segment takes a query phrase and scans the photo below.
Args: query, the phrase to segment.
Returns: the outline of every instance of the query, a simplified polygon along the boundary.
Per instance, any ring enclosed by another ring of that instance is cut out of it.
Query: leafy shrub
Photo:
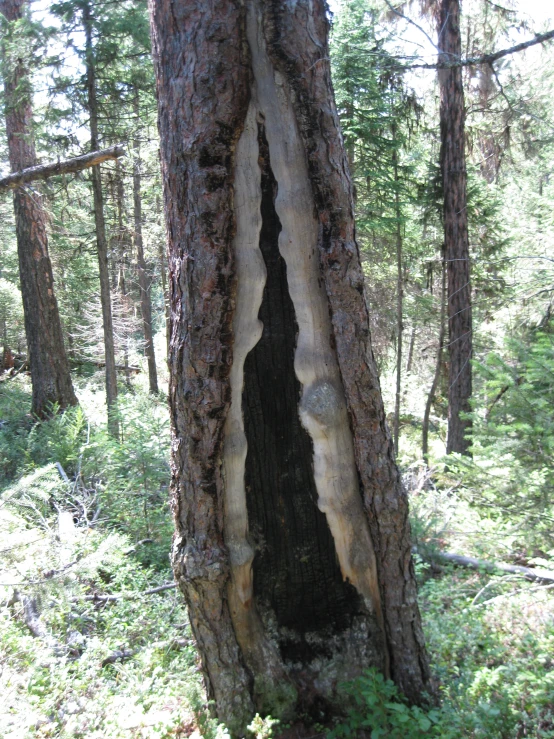
[[[348,710],[347,720],[337,725],[328,735],[329,739],[358,736],[361,731],[368,732],[372,739],[383,737],[390,739],[419,739],[425,736],[438,735],[429,733],[440,720],[440,712],[433,709],[427,712],[416,706],[409,706],[392,681],[386,679],[375,669],[370,669],[362,676],[344,687],[344,691],[355,705]]]

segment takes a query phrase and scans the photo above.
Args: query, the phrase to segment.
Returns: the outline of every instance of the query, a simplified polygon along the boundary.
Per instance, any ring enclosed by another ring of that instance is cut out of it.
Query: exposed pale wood
[[[325,514],[334,539],[343,577],[351,582],[364,597],[366,603],[382,625],[382,617],[374,551],[363,509],[357,478],[353,447],[339,370],[330,342],[324,339],[332,335],[327,300],[320,278],[317,257],[318,226],[303,144],[300,138],[286,80],[273,68],[267,54],[258,16],[257,2],[248,6],[247,34],[253,58],[253,68],[260,108],[264,116],[273,170],[279,186],[275,206],[283,228],[279,238],[279,249],[287,265],[288,287],[295,309],[299,331],[295,356],[295,372],[303,387],[300,410],[302,422],[313,440],[315,479],[319,497],[318,506]]]
[[[247,449],[242,408],[242,394],[244,382],[244,362],[248,353],[260,339],[263,327],[258,317],[266,276],[266,269],[259,247],[259,239],[262,222],[260,213],[261,191],[260,181],[261,175],[257,160],[258,156],[256,105],[251,100],[243,132],[236,147],[235,182],[235,202],[236,234],[233,242],[237,277],[237,287],[233,325],[234,339],[233,365],[230,372],[231,404],[225,426],[224,466],[225,482],[225,542],[229,552],[232,577],[230,587],[242,605],[248,609],[252,601],[252,566],[254,551],[247,539],[248,525],[244,476]]]
[[[286,673],[275,644],[268,640],[254,602],[252,565],[255,552],[248,539],[248,520],[245,483],[245,469],[247,449],[243,412],[244,364],[248,354],[261,338],[263,326],[258,317],[266,280],[266,267],[259,245],[262,225],[261,210],[261,172],[258,162],[259,152],[256,92],[254,88],[243,131],[236,148],[235,179],[235,204],[236,234],[233,242],[237,280],[237,289],[233,324],[234,342],[233,364],[230,372],[231,404],[225,426],[224,469],[225,479],[225,542],[230,554],[231,578],[228,589],[229,605],[237,638],[246,662],[254,676],[254,696],[261,711],[270,711],[272,706],[264,703],[264,689],[270,681],[274,686],[274,692],[284,688],[281,719],[293,718],[297,692],[290,689]]]
[[[0,180],[0,192],[16,188],[37,180],[45,180],[53,176],[65,174],[73,174],[110,160],[114,160],[125,155],[125,149],[121,143],[108,148],[65,160],[30,167],[6,176]]]

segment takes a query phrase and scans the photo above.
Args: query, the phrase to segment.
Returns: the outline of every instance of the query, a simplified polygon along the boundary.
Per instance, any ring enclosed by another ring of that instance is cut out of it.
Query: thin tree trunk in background
[[[134,160],[133,169],[134,234],[134,238],[137,255],[137,262],[140,292],[141,311],[145,344],[145,354],[147,358],[149,377],[149,392],[154,395],[158,394],[158,386],[152,327],[152,313],[150,287],[151,287],[144,255],[142,231],[141,173],[140,142],[137,136],[133,141]],[[135,92],[137,96],[135,100],[134,109],[138,125],[139,121],[138,92]]]
[[[118,256],[119,265],[118,282],[119,290],[121,294],[124,311],[127,311],[127,301],[126,278],[125,270],[126,264],[126,232],[124,224],[124,189],[123,178],[119,161],[117,161],[115,171],[115,195],[114,200],[116,204],[117,230]],[[125,336],[124,356],[125,380],[127,388],[131,389],[131,374],[129,368],[128,338]]]
[[[441,163],[444,203],[445,256],[447,268],[448,299],[449,353],[448,425],[447,453],[468,454],[471,441],[466,436],[471,430],[471,421],[464,419],[460,415],[471,412],[470,401],[472,393],[472,316],[467,208],[467,180],[465,150],[465,114],[462,69],[457,67],[438,70],[440,95]],[[439,62],[446,62],[461,58],[460,0],[441,0],[438,17],[438,44],[440,49]]]
[[[395,408],[394,417],[394,429],[393,434],[395,455],[398,456],[399,444],[399,435],[401,392],[402,360],[403,326],[403,296],[402,231],[400,200],[400,196],[398,190],[399,183],[398,168],[398,154],[396,148],[393,151],[393,163],[395,187],[396,244],[397,270],[397,357],[396,380]],[[393,126],[392,134],[394,143],[396,143],[396,127]]]
[[[412,329],[410,340],[406,370],[406,374],[410,374],[412,369],[413,358],[415,343],[416,333],[416,329],[415,324]]]
[[[13,356],[11,352],[10,348],[8,344],[7,325],[7,320],[4,314],[2,321],[2,358],[1,369],[5,370],[13,368]]]
[[[372,666],[391,676],[411,701],[420,701],[430,686],[413,571],[406,495],[395,463],[371,347],[359,254],[354,237],[352,195],[332,92],[328,59],[326,3],[322,0],[246,0],[189,0],[181,5],[156,0],[151,3],[153,52],[157,82],[166,225],[169,242],[172,335],[169,390],[173,433],[172,500],[176,530],[172,558],[176,580],[184,594],[210,697],[233,734],[241,735],[254,712],[290,720],[299,712],[326,720],[342,709],[335,686]]]
[[[106,390],[109,432],[116,438],[119,434],[119,424],[116,405],[118,396],[114,338],[108,259],[108,247],[105,224],[102,183],[100,165],[92,167],[92,180],[94,211],[99,271],[101,305],[102,309],[106,371]],[[86,82],[87,104],[90,118],[91,150],[96,151],[99,147],[98,116],[98,107],[96,85],[96,72],[92,36],[92,19],[90,3],[86,1],[83,6],[83,23],[86,41]]]
[[[29,362],[32,384],[32,413],[41,418],[48,416],[54,403],[61,409],[77,404],[64,345],[62,328],[56,298],[46,230],[46,217],[39,193],[17,188],[13,194],[21,288]],[[12,170],[17,171],[36,165],[36,155],[32,129],[31,92],[29,74],[23,60],[8,58],[9,51],[4,48],[2,63],[5,89],[5,107],[9,157]],[[25,0],[0,0],[0,11],[8,21],[14,22],[24,17]]]
[[[170,329],[170,306],[167,282],[166,259],[166,251],[165,244],[160,241],[159,244],[159,257],[164,305],[166,334],[167,352],[166,361],[167,361],[169,354],[171,336]],[[159,196],[156,196],[156,205],[158,214],[162,212],[161,204]]]
[[[428,464],[428,439],[430,415],[440,378],[445,332],[446,294],[446,267],[443,253],[441,279],[440,313],[439,336],[435,372],[427,400],[424,414],[422,432],[422,456],[425,463]]]

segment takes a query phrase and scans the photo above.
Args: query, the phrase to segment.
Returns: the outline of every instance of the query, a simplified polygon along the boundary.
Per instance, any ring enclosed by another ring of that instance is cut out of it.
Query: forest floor
[[[50,737],[100,739],[185,737],[223,738],[227,730],[209,716],[199,677],[198,662],[181,596],[172,588],[147,593],[172,581],[168,555],[172,529],[167,502],[169,437],[166,398],[149,398],[139,379],[122,396],[120,405],[122,438],[115,442],[104,430],[102,374],[92,371],[76,379],[81,406],[40,425],[28,415],[31,395],[27,377],[0,382],[0,735],[5,738]],[[479,509],[464,498],[463,490],[444,474],[429,475],[409,450],[409,437],[404,450],[406,480],[410,491],[420,603],[432,668],[441,692],[442,707],[429,711],[409,709],[391,686],[372,672],[352,687],[358,707],[332,732],[334,736],[354,735],[362,728],[373,737],[480,737],[506,739],[521,737],[554,737],[554,586],[529,583],[519,577],[427,564],[426,552],[435,548],[507,562],[552,565],[552,552],[534,551],[508,521]],[[286,729],[258,717],[252,724],[252,735],[265,739]],[[323,734],[323,727],[314,726],[310,736]]]

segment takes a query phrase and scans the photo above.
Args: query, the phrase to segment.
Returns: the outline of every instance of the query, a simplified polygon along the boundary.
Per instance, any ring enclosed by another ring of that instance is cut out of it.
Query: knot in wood
[[[342,418],[344,410],[344,403],[342,395],[332,382],[325,380],[319,380],[308,387],[304,394],[301,404],[301,412],[308,416],[322,428],[329,428],[338,424]]]

